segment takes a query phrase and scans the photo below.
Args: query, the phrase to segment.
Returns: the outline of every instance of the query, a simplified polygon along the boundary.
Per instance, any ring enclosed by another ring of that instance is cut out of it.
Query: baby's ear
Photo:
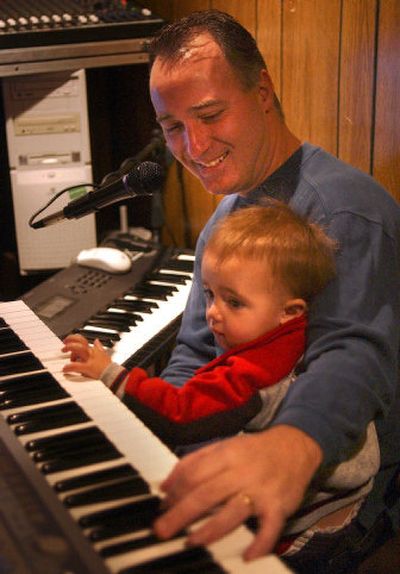
[[[280,323],[282,324],[290,320],[303,314],[307,311],[307,303],[303,299],[297,298],[299,299],[291,299],[286,302],[283,309]]]

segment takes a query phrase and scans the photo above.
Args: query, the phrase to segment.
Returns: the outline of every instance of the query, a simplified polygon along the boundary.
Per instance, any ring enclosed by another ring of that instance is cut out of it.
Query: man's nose
[[[187,126],[185,134],[185,145],[186,151],[190,158],[196,160],[200,159],[209,146],[209,135],[207,127],[202,125],[198,124]]]

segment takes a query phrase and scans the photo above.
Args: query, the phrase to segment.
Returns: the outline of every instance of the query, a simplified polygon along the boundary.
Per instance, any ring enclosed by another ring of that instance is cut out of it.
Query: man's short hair
[[[159,58],[172,64],[179,62],[183,55],[182,48],[188,45],[194,38],[203,33],[208,33],[214,40],[220,48],[227,61],[236,73],[244,88],[249,89],[255,86],[259,79],[261,70],[267,69],[265,61],[253,37],[237,20],[227,13],[213,9],[201,11],[196,11],[179,20],[164,26],[149,45],[150,65],[154,63],[155,59]],[[279,101],[274,93],[274,104],[279,114],[283,117],[281,106]]]

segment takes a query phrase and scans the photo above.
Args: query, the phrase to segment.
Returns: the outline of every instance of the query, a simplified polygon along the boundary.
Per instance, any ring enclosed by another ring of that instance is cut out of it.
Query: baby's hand
[[[63,367],[63,373],[75,372],[98,380],[105,368],[111,363],[111,359],[107,353],[106,349],[102,345],[99,340],[96,339],[91,347],[86,339],[83,335],[73,334],[68,336],[63,340],[64,345],[61,352],[70,352],[70,362]]]

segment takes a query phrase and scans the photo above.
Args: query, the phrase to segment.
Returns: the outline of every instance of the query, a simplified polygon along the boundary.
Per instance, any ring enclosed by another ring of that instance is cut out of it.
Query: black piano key
[[[73,401],[69,401],[56,405],[46,406],[32,409],[9,415],[7,418],[8,424],[15,424],[25,422],[31,422],[38,420],[52,418],[58,418],[60,425],[62,425],[62,421],[61,419],[66,413],[75,412],[83,412],[81,408]]]
[[[130,330],[129,325],[125,324],[121,321],[117,321],[110,318],[104,318],[102,319],[98,318],[94,319],[93,318],[86,320],[85,325],[99,328],[112,329],[118,332],[129,332]]]
[[[93,343],[95,339],[97,339],[101,342],[104,347],[111,348],[114,346],[114,343],[103,331],[100,336],[98,332],[94,333],[85,329],[81,328],[83,329],[75,329],[71,332],[73,333],[77,333],[82,335],[87,339],[89,343]]]
[[[31,353],[27,352],[28,353],[24,353],[12,356],[0,356],[0,376],[14,375],[19,373],[28,372],[44,369],[44,367],[40,360]]]
[[[170,296],[174,293],[178,291],[177,287],[170,285],[162,285],[148,282],[150,283],[141,283],[132,290],[132,294],[135,295],[139,294],[143,296],[144,295],[159,295]]]
[[[162,265],[163,269],[170,270],[186,272],[193,272],[194,264],[194,262],[190,260],[186,259],[170,259]]]
[[[89,342],[93,342],[95,339],[99,339],[104,346],[108,347],[112,347],[115,341],[120,340],[119,334],[115,333],[106,333],[103,331],[92,330],[92,329],[89,330],[81,328],[82,329],[74,329],[72,333],[82,334]]]
[[[136,496],[149,494],[150,490],[148,485],[141,477],[137,476],[137,477],[121,480],[111,484],[93,488],[84,492],[68,495],[63,501],[64,505],[68,507],[74,507],[88,504],[105,502],[127,497],[130,496]]]
[[[141,528],[145,528],[150,525],[155,518],[159,515],[160,511],[161,499],[157,496],[152,496],[132,503],[124,504],[106,510],[102,510],[85,515],[79,518],[79,523],[82,528],[89,528],[100,525],[108,524],[114,521],[129,519],[133,521],[137,519],[141,526]]]
[[[131,294],[135,296],[143,297],[145,299],[147,298],[156,301],[167,301],[168,297],[168,295],[164,294],[158,294],[154,292],[151,293],[142,289],[137,288],[134,292],[133,290]]]
[[[107,558],[132,551],[142,549],[168,542],[172,539],[170,539],[163,541],[154,534],[150,534],[131,540],[127,540],[123,542],[111,544],[104,546],[99,550],[99,554],[104,558]],[[175,539],[181,537],[183,533],[179,533],[173,537]]]
[[[8,327],[9,326],[7,322],[3,319],[5,318],[0,317],[0,328],[4,327]]]
[[[227,574],[225,570],[220,567],[214,560],[209,552],[205,549],[201,547],[194,547],[185,549],[181,551],[174,552],[164,556],[150,560],[138,565],[124,568],[117,573],[120,574],[196,574],[200,573],[213,574]]]
[[[75,455],[70,455],[47,462],[42,465],[41,470],[43,474],[50,474],[64,470],[68,470],[85,466],[96,463],[113,460],[122,457],[121,453],[116,448],[107,445],[98,450],[92,448],[88,451],[80,452]]]
[[[29,422],[18,424],[14,429],[15,434],[19,436],[26,434],[30,434],[41,431],[59,428],[61,424],[62,427],[83,423],[91,419],[82,411],[80,412],[73,412],[63,415],[62,421],[58,418],[41,419]]]
[[[114,341],[108,338],[96,336],[91,336],[93,337],[87,337],[89,343],[93,343],[95,339],[98,339],[104,347],[109,348],[111,349],[114,345]]]
[[[146,291],[162,294],[169,295],[173,294],[179,290],[175,285],[161,284],[156,281],[143,281],[134,286],[133,291],[137,289],[142,289]]]
[[[85,451],[90,447],[97,448],[101,445],[108,445],[112,444],[105,435],[99,432],[98,435],[88,436],[80,439],[65,443],[61,441],[59,444],[51,447],[45,447],[34,452],[32,458],[36,463],[48,461],[53,459],[56,457],[72,455]]]
[[[11,391],[18,392],[25,392],[25,390],[40,388],[61,388],[59,384],[51,374],[47,372],[39,372],[27,375],[23,375],[10,379],[6,379],[0,382],[0,396],[3,396],[3,392]]]
[[[151,313],[155,309],[159,307],[157,303],[153,301],[146,301],[139,299],[132,299],[118,298],[109,306],[115,308],[129,311],[129,310],[138,312],[147,313]]]
[[[89,536],[92,541],[97,541],[102,540],[124,533],[137,531],[146,528],[150,528],[154,521],[160,513],[160,507],[161,499],[155,495],[135,502],[117,506],[109,509],[88,514],[80,517],[78,521],[82,528],[92,528]]]
[[[41,399],[41,402],[46,402],[48,397],[53,391],[57,392],[59,389],[55,386],[51,385],[37,386],[35,385],[31,386],[22,384],[15,388],[4,389],[0,391],[0,399],[3,401],[12,401],[15,399],[21,399],[25,401],[27,400],[28,396],[33,398],[37,397]]]
[[[20,351],[29,349],[22,340],[17,336],[11,328],[7,328],[5,329],[1,329],[0,334],[0,353],[3,354],[7,353]]]
[[[92,315],[89,319],[98,320],[106,320],[118,322],[122,324],[130,325],[135,323],[135,320],[133,316],[129,314],[121,312],[105,310],[106,311],[100,311]]]
[[[143,317],[140,315],[134,313],[113,311],[108,310],[108,311],[101,312],[97,313],[90,318],[93,319],[112,319],[119,322],[126,324],[129,326],[135,326],[138,322],[143,321]]]
[[[64,492],[75,489],[100,483],[125,477],[131,477],[138,476],[138,471],[129,464],[125,464],[117,466],[108,469],[97,471],[59,481],[54,484],[54,489],[58,492]]]
[[[191,280],[191,278],[189,275],[158,272],[153,272],[148,276],[148,280],[158,281],[168,283],[173,283],[179,285],[183,285],[187,282]]]
[[[107,313],[111,313],[112,314],[125,316],[129,318],[130,324],[132,324],[132,326],[135,326],[138,322],[142,322],[144,320],[142,316],[130,310],[126,309],[121,309],[120,311],[116,311],[108,310]],[[114,304],[112,304],[111,307],[114,307]]]
[[[44,396],[42,391],[21,393],[15,394],[15,398],[4,398],[0,400],[0,410],[4,410],[21,407],[48,402],[55,401],[66,398],[70,396],[65,390],[61,388],[53,388],[47,390]]]
[[[47,447],[51,448],[56,447],[61,443],[70,442],[89,436],[97,436],[99,433],[103,434],[96,426],[92,426],[87,428],[70,431],[64,433],[60,433],[56,435],[35,439],[28,441],[25,445],[26,450],[30,452],[34,452]]]

